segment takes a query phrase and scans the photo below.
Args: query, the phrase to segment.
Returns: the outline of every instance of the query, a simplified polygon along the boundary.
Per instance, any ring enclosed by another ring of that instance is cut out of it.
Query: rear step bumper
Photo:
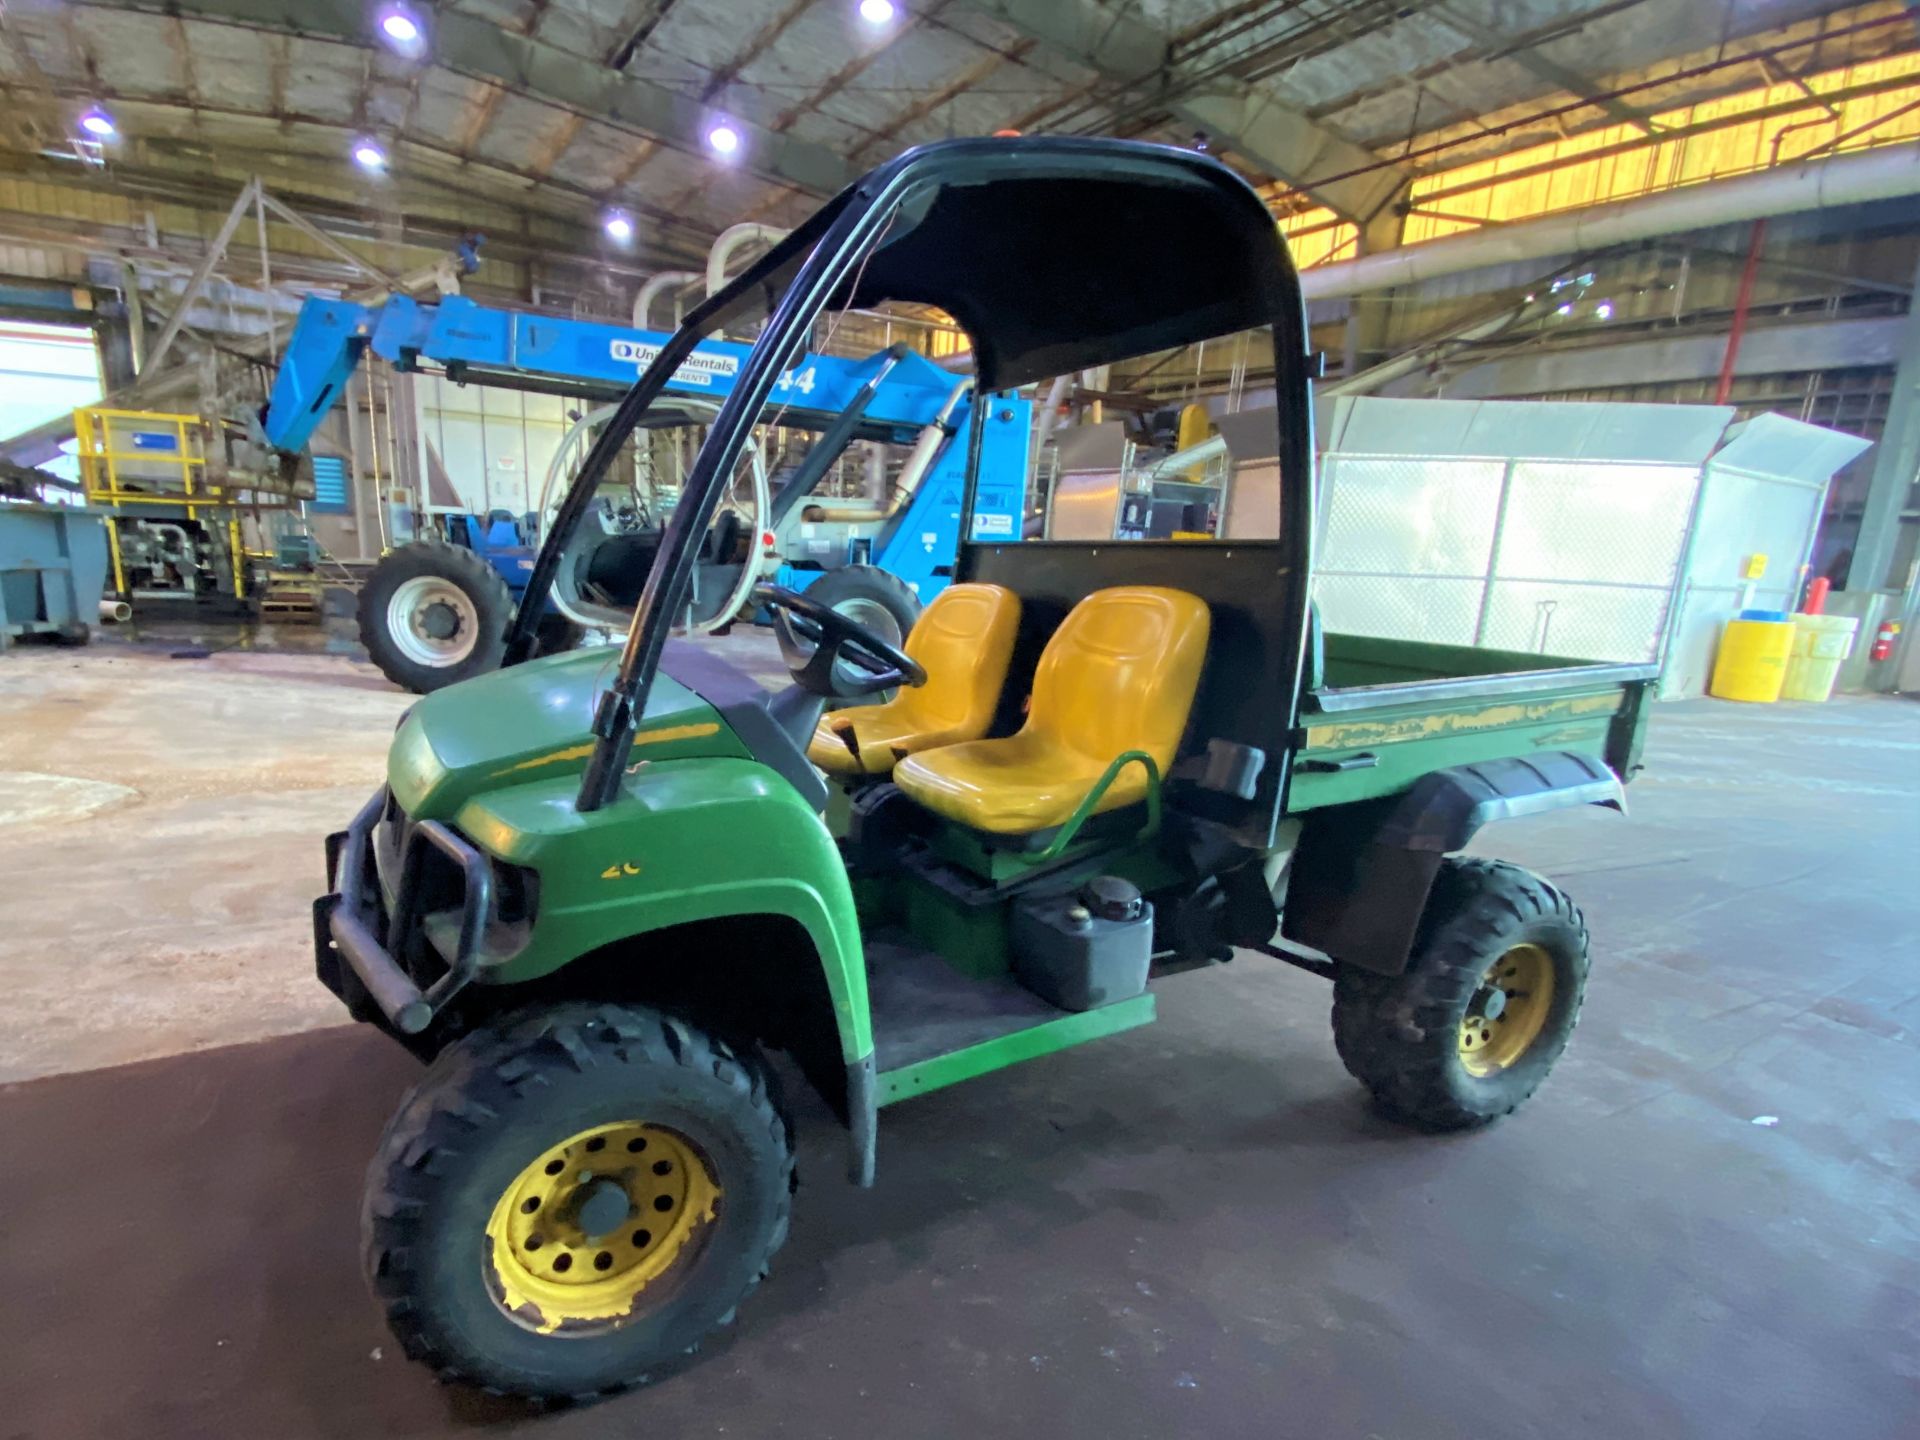
[[[401,822],[399,877],[388,914],[374,860],[374,834],[387,808],[388,790],[382,786],[344,830],[326,837],[326,859],[329,893],[315,900],[313,908],[317,974],[357,1018],[373,1021],[404,1042],[423,1033],[446,1003],[474,977],[480,966],[481,944],[492,910],[492,872],[486,858],[452,830],[438,821]],[[417,904],[428,846],[448,857],[461,872],[463,887],[457,943],[446,970],[424,991],[396,956],[409,954],[423,919]]]

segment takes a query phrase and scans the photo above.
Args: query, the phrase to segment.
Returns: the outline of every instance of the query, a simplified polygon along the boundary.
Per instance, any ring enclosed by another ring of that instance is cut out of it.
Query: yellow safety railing
[[[207,425],[198,415],[93,406],[74,410],[78,462],[88,504],[120,512],[148,505],[184,509],[189,517],[211,525],[221,523],[220,516],[207,516],[206,511],[224,512],[236,599],[245,595],[244,556],[236,497],[207,479]],[[115,592],[128,592],[116,525],[107,526]],[[137,444],[136,435],[154,436],[165,442],[150,449],[119,449],[120,444]]]

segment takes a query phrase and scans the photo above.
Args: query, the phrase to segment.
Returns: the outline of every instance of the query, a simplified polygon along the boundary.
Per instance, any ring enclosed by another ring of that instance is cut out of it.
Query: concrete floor
[[[387,735],[406,698],[345,656],[226,652],[195,661],[125,645],[85,652],[19,650],[0,662],[0,1079],[0,1122],[0,1433],[9,1437],[538,1435],[1344,1437],[1893,1437],[1920,1434],[1920,706],[1886,699],[1752,710],[1701,702],[1660,708],[1631,819],[1587,811],[1501,826],[1486,847],[1546,871],[1582,901],[1595,932],[1595,978],[1575,1046],[1543,1093],[1514,1119],[1469,1138],[1411,1137],[1375,1117],[1333,1056],[1319,982],[1257,957],[1163,985],[1160,1024],[912,1102],[883,1117],[878,1189],[841,1183],[839,1137],[818,1104],[801,1097],[802,1185],[792,1239],[737,1328],[648,1392],[549,1416],[446,1389],[397,1357],[359,1278],[355,1213],[365,1159],[414,1066],[374,1033],[345,1027],[309,975],[306,904],[320,880],[318,842],[377,782]],[[724,643],[767,667],[752,636]]]

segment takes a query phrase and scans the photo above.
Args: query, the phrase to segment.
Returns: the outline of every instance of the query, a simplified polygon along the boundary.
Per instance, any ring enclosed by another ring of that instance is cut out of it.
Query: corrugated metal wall
[[[437,455],[462,505],[479,513],[498,508],[520,514],[534,510],[545,475],[570,423],[567,412],[585,409],[585,403],[552,396],[455,384],[440,377],[421,375],[416,383],[424,439]]]

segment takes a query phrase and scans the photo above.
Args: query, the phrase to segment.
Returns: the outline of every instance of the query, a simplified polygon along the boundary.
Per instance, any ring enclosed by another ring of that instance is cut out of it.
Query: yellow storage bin
[[[1748,612],[1728,622],[1723,632],[1708,692],[1718,698],[1758,703],[1773,703],[1780,698],[1796,631],[1795,625],[1782,613],[1776,618],[1754,618],[1770,612]]]
[[[1822,702],[1830,699],[1841,665],[1849,655],[1858,624],[1857,617],[1797,614],[1792,618],[1795,630],[1791,652],[1786,666],[1781,694],[1782,699]]]

